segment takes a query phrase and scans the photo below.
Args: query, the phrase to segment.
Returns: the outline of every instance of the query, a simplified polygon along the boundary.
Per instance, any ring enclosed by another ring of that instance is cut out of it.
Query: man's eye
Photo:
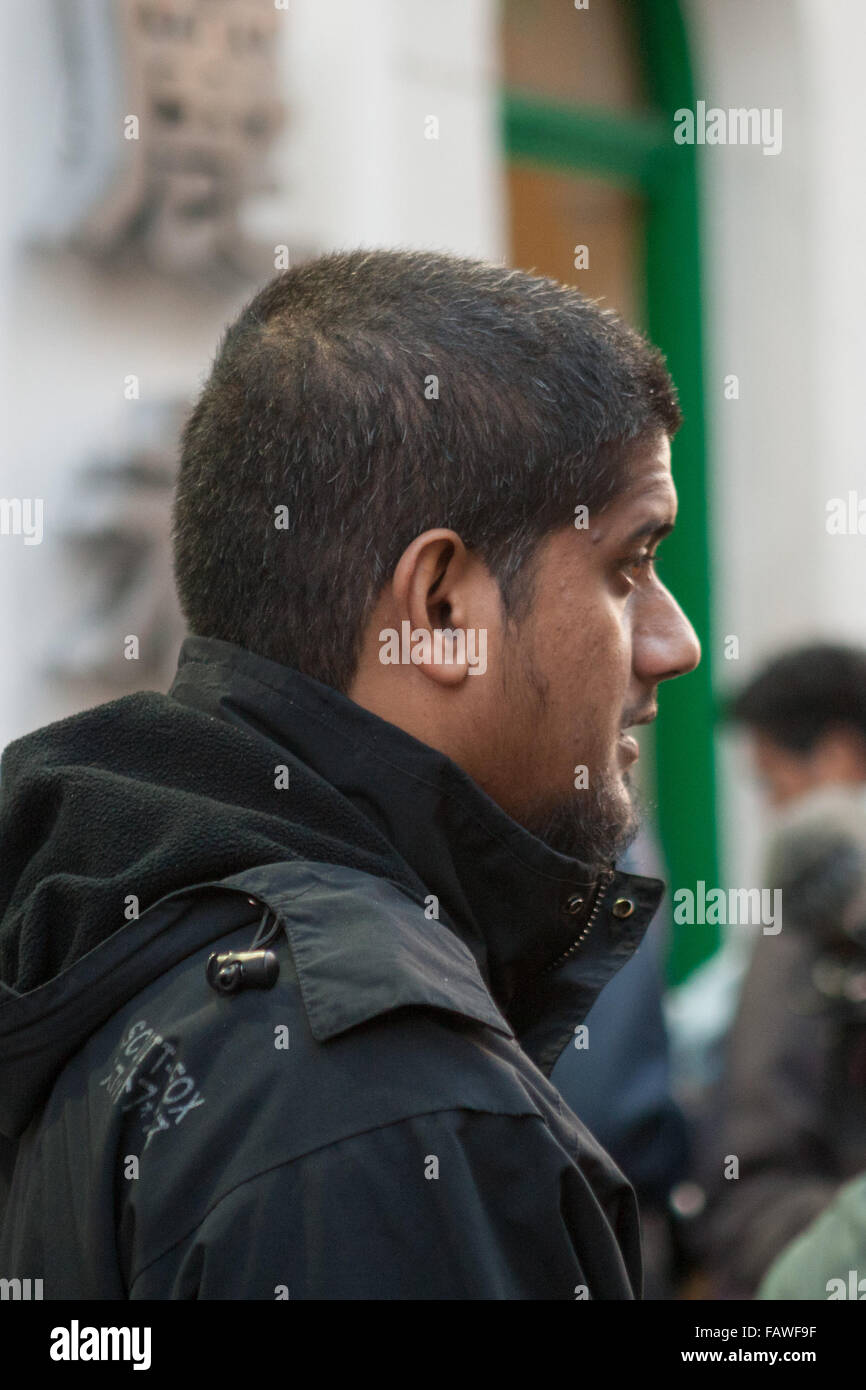
[[[623,561],[620,567],[631,578],[638,580],[653,571],[657,556],[654,552],[642,552],[637,555],[629,557]]]

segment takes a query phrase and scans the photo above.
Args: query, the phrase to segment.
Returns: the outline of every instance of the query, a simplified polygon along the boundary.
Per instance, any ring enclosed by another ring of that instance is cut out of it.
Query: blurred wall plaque
[[[267,170],[267,152],[284,119],[278,94],[277,29],[281,19],[271,0],[54,0],[52,12],[63,78],[58,127],[60,146],[56,183],[42,215],[43,231],[99,259],[137,252],[158,271],[193,275],[231,268],[242,274],[256,273],[257,248],[247,245],[238,216],[246,196],[271,190]]]

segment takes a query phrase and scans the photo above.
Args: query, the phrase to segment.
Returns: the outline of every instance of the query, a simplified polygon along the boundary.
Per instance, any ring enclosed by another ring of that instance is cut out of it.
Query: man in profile
[[[626,730],[655,717],[657,684],[693,669],[700,655],[694,631],[653,568],[656,547],[676,521],[669,446],[681,417],[661,356],[615,316],[551,280],[443,255],[384,251],[332,255],[282,273],[257,295],[228,330],[184,432],[175,510],[175,572],[189,631],[170,693],[136,693],[41,730],[8,747],[3,768],[0,960],[0,1129],[10,1148],[0,1270],[44,1280],[45,1297],[157,1299],[390,1298],[633,1299],[642,1289],[634,1190],[548,1081],[555,1062],[606,981],[636,950],[663,892],[659,880],[617,871],[616,860],[638,829],[629,774],[639,747]]]

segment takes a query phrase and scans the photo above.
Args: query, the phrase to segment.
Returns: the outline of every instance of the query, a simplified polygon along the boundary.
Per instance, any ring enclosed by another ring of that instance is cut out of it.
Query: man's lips
[[[621,750],[636,760],[639,756],[639,746],[635,738],[625,734],[621,734],[618,741],[618,745]]]
[[[640,717],[628,718],[622,727],[623,731],[631,727],[646,724],[652,722],[657,716],[658,710],[656,705]]]
[[[639,756],[640,750],[636,739],[626,733],[624,729],[649,723],[657,716],[657,707],[640,717],[631,719],[624,725],[619,738],[619,747],[635,761]]]

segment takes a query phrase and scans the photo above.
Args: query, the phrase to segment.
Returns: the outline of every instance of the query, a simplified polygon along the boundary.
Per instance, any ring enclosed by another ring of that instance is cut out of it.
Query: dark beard
[[[592,775],[588,788],[574,789],[567,800],[547,797],[511,814],[519,823],[554,850],[598,870],[608,867],[629,847],[639,832],[642,819],[640,801],[626,770],[620,778],[625,791],[615,791],[611,776]],[[548,706],[549,686],[535,659],[531,637],[520,622],[508,621],[514,635],[512,657],[502,665],[502,686],[505,708],[513,708],[515,700],[529,710],[528,719],[541,719]]]
[[[589,788],[575,791],[569,800],[556,805],[536,806],[520,815],[520,823],[528,830],[554,850],[598,869],[610,866],[621,856],[638,835],[641,822],[640,805],[626,773],[622,780],[631,793],[629,801],[614,795],[609,784],[605,783],[591,792]]]

